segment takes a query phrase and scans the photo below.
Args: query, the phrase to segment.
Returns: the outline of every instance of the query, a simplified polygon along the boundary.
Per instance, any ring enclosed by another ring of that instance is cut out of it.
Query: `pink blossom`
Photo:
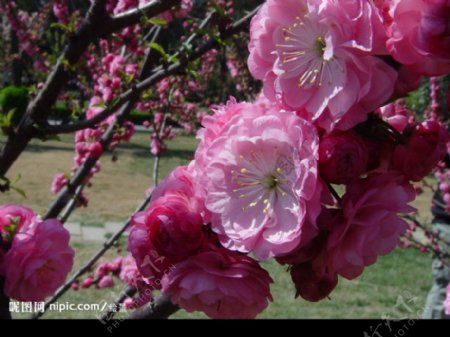
[[[381,117],[399,132],[402,133],[408,125],[410,121],[412,114],[404,104],[402,101],[396,101],[380,108],[375,112]]]
[[[92,276],[90,276],[88,277],[82,281],[81,286],[83,288],[89,288],[94,282],[94,280]]]
[[[192,169],[185,166],[179,166],[170,172],[167,176],[155,189],[152,194],[152,201],[156,200],[166,194],[171,193],[178,193],[183,194],[190,197],[197,196],[196,192],[197,186],[194,186],[194,178],[193,174]],[[196,204],[199,208],[197,211],[201,212],[201,201],[198,197]]]
[[[391,5],[390,14],[393,20],[388,30],[389,38],[387,41],[387,47],[392,56],[399,62],[407,66],[411,70],[423,75],[434,76],[443,75],[450,72],[450,31],[448,18],[450,17],[450,2],[447,0],[392,0]]]
[[[401,144],[396,146],[393,154],[392,163],[392,168],[397,170],[403,174],[408,180],[419,181],[429,174],[441,159],[442,160],[447,152],[447,143],[450,139],[447,131],[438,121],[425,121],[417,126],[413,131],[406,144]]]
[[[89,147],[89,153],[92,157],[96,157],[96,158],[101,156],[103,152],[103,147],[101,143],[97,141],[98,142],[92,143]]]
[[[161,276],[173,262],[177,262],[195,253],[203,243],[205,237],[203,231],[203,213],[204,208],[202,200],[197,197],[190,173],[186,167],[180,167],[175,170],[153,191],[151,202],[148,211],[138,213],[134,216],[127,247],[135,259],[140,272],[146,277]]]
[[[393,69],[374,55],[385,54],[385,33],[379,12],[370,1],[362,0],[327,1],[309,0],[268,0],[252,20],[250,29],[251,39],[249,46],[250,54],[248,65],[253,76],[264,81],[264,93],[270,100],[277,100],[289,109],[304,110],[306,116],[309,120],[318,121],[332,128],[337,125],[340,129],[348,129],[365,120],[368,113],[386,101],[392,94],[397,74]]]
[[[74,252],[69,245],[69,233],[58,220],[51,219],[37,223],[33,233],[27,232],[20,232],[16,234],[10,249],[5,255],[4,271],[5,279],[5,285],[4,292],[10,297],[20,301],[41,301],[53,293],[61,285],[72,268],[74,256]]]
[[[335,132],[326,136],[321,140],[319,150],[319,170],[322,177],[328,182],[338,184],[346,184],[357,178],[366,171],[368,156],[368,152],[362,139],[353,131]]]
[[[11,241],[13,239],[8,232],[7,229],[9,226],[13,226],[15,228],[11,228],[13,234],[21,232],[26,232],[35,227],[36,223],[40,221],[40,217],[31,209],[27,207],[20,205],[10,204],[0,205],[0,233],[3,239],[8,238],[8,236]]]
[[[161,142],[157,136],[152,136],[151,141],[150,147],[150,151],[153,156],[159,156],[163,151],[165,148],[164,144]]]
[[[153,201],[145,215],[145,228],[148,232],[150,244],[158,253],[159,255],[172,262],[178,262],[195,253],[201,246],[204,240],[203,228],[203,221],[201,216],[197,211],[196,200],[179,193],[169,193]],[[133,237],[133,230],[129,235]]]
[[[273,109],[264,114],[259,107],[247,103],[239,104],[231,103],[224,111],[220,110],[212,117],[206,119],[206,127],[200,134],[201,142],[196,154],[196,170],[205,193],[207,209],[212,213],[212,230],[219,234],[221,242],[226,248],[243,252],[253,252],[257,258],[265,259],[289,252],[300,242],[303,227],[307,214],[313,219],[320,211],[320,198],[317,173],[318,137],[313,126],[292,113]],[[207,181],[201,179],[206,177]]]
[[[172,302],[178,305],[188,312],[201,311],[213,319],[251,319],[264,310],[272,299],[269,286],[273,281],[267,272],[254,260],[247,256],[241,255],[222,249],[214,249],[214,250],[202,252],[178,264],[169,274],[165,275],[162,281],[162,292],[171,296]]]
[[[65,1],[57,0],[53,0],[53,12],[58,20],[66,25],[69,21],[69,13],[67,5]]]
[[[321,300],[328,296],[335,288],[338,282],[337,274],[334,272],[324,268],[322,269],[315,269],[314,266],[311,262],[306,262],[304,263],[295,265],[290,269],[291,276],[296,288],[296,297],[300,296],[304,299],[311,302],[316,302]]]
[[[131,256],[129,255],[125,257],[124,257],[122,261],[122,264],[119,276],[120,280],[127,285],[136,287],[137,283],[137,281],[141,279],[142,277],[138,270],[135,259]]]
[[[396,213],[408,213],[415,210],[407,204],[415,199],[415,192],[413,187],[405,182],[401,176],[392,172],[388,172],[384,174],[374,174],[354,182],[349,186],[342,200],[342,213],[335,220],[331,226],[331,232],[327,242],[327,250],[330,268],[349,280],[359,276],[365,267],[375,263],[378,256],[386,255],[394,249],[400,242],[399,237],[408,229],[408,224],[402,219],[398,217]]]
[[[51,188],[51,192],[55,194],[59,193],[59,192],[62,188],[68,184],[68,178],[65,174],[61,173],[58,173],[54,178],[52,182]]]
[[[99,289],[109,288],[114,286],[114,282],[111,276],[107,275],[104,275],[99,281],[97,285]]]

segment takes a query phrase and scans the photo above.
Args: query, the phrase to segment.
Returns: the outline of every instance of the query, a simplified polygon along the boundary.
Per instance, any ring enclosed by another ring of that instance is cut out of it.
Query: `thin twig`
[[[83,184],[86,178],[101,156],[89,156],[82,166],[77,170],[68,183],[59,193],[57,197],[51,205],[44,218],[56,218],[73,195],[80,184]],[[129,114],[138,100],[138,94],[129,100],[121,109],[117,114],[115,123],[112,123],[104,133],[99,141],[104,149],[108,149],[111,142],[116,131],[116,125],[122,125],[128,118]],[[156,62],[157,56],[150,48],[146,56],[140,75],[140,78],[144,78],[149,73],[154,62]],[[161,31],[161,27],[156,27],[152,41],[156,41]]]
[[[129,316],[128,319],[166,319],[179,310],[180,308],[176,305],[172,303],[169,296],[163,294],[149,304],[139,309],[138,309]]]
[[[108,321],[114,318],[114,316],[118,313],[117,309],[121,308],[122,303],[128,298],[132,298],[137,292],[137,289],[134,287],[129,287],[123,292],[122,292],[118,298],[107,311],[103,313],[99,319],[101,321]]]
[[[67,221],[71,214],[74,210],[76,206],[80,196],[85,186],[84,184],[83,184],[79,186],[76,191],[70,202],[65,209],[63,215],[60,216],[60,222],[64,224]]]
[[[41,132],[34,126],[43,124],[47,119],[51,110],[64,86],[71,77],[71,72],[70,68],[76,64],[92,42],[99,37],[105,37],[130,25],[139,23],[139,20],[145,15],[151,17],[159,14],[171,8],[182,0],[156,0],[146,5],[142,8],[127,14],[122,14],[112,18],[107,13],[105,8],[106,0],[94,0],[92,4],[79,28],[75,34],[70,38],[68,43],[42,88],[39,92],[35,99],[31,101],[23,118],[18,127],[9,134],[7,142],[0,151],[0,177],[4,177],[12,165],[24,150],[31,139],[35,137]]]

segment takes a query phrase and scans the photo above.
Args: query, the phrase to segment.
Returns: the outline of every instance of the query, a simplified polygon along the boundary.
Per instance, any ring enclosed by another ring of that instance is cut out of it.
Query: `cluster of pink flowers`
[[[48,70],[48,66],[39,56],[42,54],[40,49],[37,45],[38,36],[37,34],[39,30],[35,29],[34,25],[38,26],[46,20],[45,14],[40,13],[32,17],[25,11],[19,9],[15,1],[9,1],[0,3],[0,10],[5,13],[13,31],[17,37],[20,51],[25,53],[29,57],[34,60],[33,65],[35,69],[44,72]],[[20,55],[15,55],[15,57],[20,58]]]
[[[401,62],[391,49],[400,39],[395,27],[402,21],[395,14],[398,1],[381,3],[363,0],[327,1],[309,0],[267,0],[251,23],[248,66],[255,77],[264,80],[264,94],[253,103],[230,100],[227,104],[213,107],[213,115],[202,117],[202,128],[198,133],[199,144],[193,161],[186,167],[178,167],[154,190],[149,208],[134,217],[129,239],[129,249],[142,276],[155,282],[157,289],[170,296],[173,302],[188,311],[202,311],[212,318],[252,318],[265,309],[271,299],[269,274],[260,266],[259,261],[274,258],[282,265],[288,265],[297,295],[311,301],[319,301],[331,293],[341,277],[351,280],[361,275],[365,268],[396,248],[409,225],[400,215],[416,211],[409,204],[417,195],[412,183],[419,181],[433,170],[446,153],[449,134],[437,119],[416,121],[409,110],[399,101],[388,103],[392,95],[409,88],[402,80],[430,74],[420,71],[421,66],[403,63],[402,74],[392,66],[392,57]],[[428,24],[412,20],[409,25],[421,25],[421,40],[434,36]],[[448,62],[448,58],[437,52],[428,54],[427,60],[436,58]],[[440,67],[439,74],[447,73],[446,67]],[[233,63],[228,66],[235,72]]]
[[[69,245],[70,234],[57,219],[43,220],[29,208],[17,205],[7,204],[0,206],[0,232],[1,236],[0,263],[0,273],[5,279],[4,293],[9,297],[22,301],[42,301],[56,290],[61,285],[72,268],[74,257],[74,252]]]
[[[250,57],[248,63],[250,70],[255,77],[264,81],[264,94],[286,108],[296,110],[305,118],[328,130],[336,128],[346,130],[365,120],[370,112],[387,102],[395,90],[404,92],[411,82],[418,84],[411,72],[421,75],[442,75],[448,73],[450,66],[448,20],[449,6],[446,1],[405,0],[387,1],[379,7],[390,10],[380,10],[374,3],[366,0],[325,1],[311,0],[293,1],[267,0],[251,23]],[[399,72],[383,60],[390,57],[404,65]]]

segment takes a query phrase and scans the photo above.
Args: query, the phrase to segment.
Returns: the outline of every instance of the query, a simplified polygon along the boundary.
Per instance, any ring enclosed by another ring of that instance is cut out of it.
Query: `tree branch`
[[[162,295],[148,305],[138,309],[129,316],[128,319],[166,319],[176,312],[180,309],[177,305],[173,304],[170,299],[167,295]]]
[[[125,13],[112,18],[108,14],[105,9],[106,0],[95,0],[88,11],[84,20],[75,34],[69,41],[57,63],[48,77],[42,89],[33,101],[31,101],[23,118],[19,125],[9,136],[7,142],[0,152],[0,177],[5,176],[9,169],[26,147],[31,139],[38,135],[39,131],[35,128],[35,124],[44,124],[50,112],[50,108],[54,105],[60,92],[70,77],[70,67],[76,64],[87,49],[91,42],[97,38],[108,36],[114,32],[124,28],[128,25],[137,24],[143,15],[152,16],[159,14],[173,7],[173,5],[179,3],[181,0],[156,0],[144,6],[144,8]]]
[[[140,93],[151,87],[166,77],[183,71],[188,63],[200,57],[213,49],[220,47],[219,42],[215,39],[212,38],[200,46],[184,59],[169,66],[160,66],[154,69],[151,76],[146,78],[132,88],[126,91],[119,96],[113,105],[104,110],[99,118],[106,118],[114,113],[119,108],[128,101],[139,97]],[[246,28],[254,14],[256,14],[259,7],[254,10],[238,21],[221,33],[221,39],[227,39]],[[79,126],[95,124],[90,122],[92,120],[87,120],[79,123],[66,125],[54,126],[47,126],[45,130],[48,134],[63,133],[68,133],[83,129]],[[212,15],[208,15],[206,23],[210,21]],[[182,51],[175,53],[176,56],[182,54]],[[184,50],[184,46],[181,46],[182,50]],[[202,27],[206,26],[202,23]]]
[[[155,0],[138,8],[130,10],[126,12],[118,14],[112,18],[110,28],[103,33],[104,34],[108,35],[114,31],[116,31],[125,28],[130,25],[138,23],[142,17],[152,17],[172,8],[173,7],[180,4],[181,0]]]
[[[79,185],[83,184],[83,183],[100,157],[89,156],[87,159],[70,180],[67,186],[62,189],[55,200],[51,205],[44,218],[54,218],[58,216],[75,193]],[[140,96],[136,93],[130,96],[128,101],[117,114],[115,123],[111,124],[102,136],[100,140],[103,149],[107,149],[111,142],[115,131],[116,125],[122,125],[127,119],[129,114]],[[157,54],[150,49],[147,54],[140,74],[140,78],[144,78],[151,72],[151,68],[158,58]],[[152,40],[154,42],[158,38],[161,31],[161,27],[156,27],[154,33]],[[115,111],[111,109],[106,109],[104,110]]]

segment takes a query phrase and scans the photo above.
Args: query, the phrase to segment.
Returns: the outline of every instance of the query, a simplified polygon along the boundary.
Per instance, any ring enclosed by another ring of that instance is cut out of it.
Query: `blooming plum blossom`
[[[222,249],[217,248],[201,252],[176,265],[176,267],[162,279],[162,292],[171,296],[171,301],[189,312],[202,311],[212,318],[219,319],[251,319],[264,310],[272,299],[270,292],[270,285],[273,281],[267,272],[252,258]]]
[[[377,257],[388,254],[398,245],[400,236],[407,230],[408,224],[396,215],[400,213],[409,213],[415,210],[407,204],[415,199],[415,189],[404,180],[402,176],[393,172],[388,172],[383,174],[373,174],[364,179],[354,182],[348,186],[342,201],[342,213],[337,216],[331,227],[331,232],[327,241],[327,252],[331,269],[347,279],[353,279],[359,276],[363,271],[364,267],[376,262]]]
[[[203,229],[203,212],[204,206],[195,194],[191,179],[185,167],[181,167],[174,171],[153,191],[151,203],[147,211],[137,213],[133,218],[133,223],[130,233],[128,247],[136,261],[139,269],[143,276],[150,278],[156,275],[161,275],[169,268],[170,264],[181,261],[194,254],[202,247],[206,238]]]
[[[41,301],[53,293],[61,285],[72,268],[74,256],[74,252],[69,245],[69,233],[58,220],[51,219],[35,223],[32,230],[24,231],[23,227],[17,232],[12,243],[11,247],[4,256],[4,264],[2,268],[2,272],[5,278],[5,283],[4,292],[10,297],[20,301]]]
[[[439,122],[430,120],[420,124],[412,131],[412,135],[408,139],[405,144],[400,144],[395,147],[392,160],[392,168],[402,173],[408,180],[419,181],[431,172],[433,168],[437,165],[440,160],[444,159],[447,152],[447,143],[450,139],[447,131]]]
[[[277,100],[287,108],[295,110],[302,110],[304,117],[330,129],[336,126],[342,129],[348,129],[365,120],[369,113],[386,101],[393,93],[397,73],[376,55],[386,54],[385,42],[386,36],[378,9],[368,0],[346,0],[342,1],[330,0],[267,0],[252,20],[250,32],[251,38],[249,45],[250,54],[248,65],[253,76],[264,81],[264,94],[273,101]]]
[[[335,132],[324,137],[320,142],[319,155],[319,171],[323,178],[328,182],[338,184],[344,184],[349,183],[363,174],[366,170],[368,158],[368,153],[363,140],[353,131]]]
[[[450,2],[447,0],[392,0],[389,13],[392,18],[392,21],[387,30],[388,34],[387,47],[392,56],[399,62],[407,66],[410,70],[422,75],[435,76],[444,75],[450,72],[450,30],[449,26],[450,10]]]
[[[257,258],[264,259],[286,253],[295,248],[300,241],[306,217],[314,218],[320,211],[320,189],[317,175],[318,137],[313,126],[290,112],[274,109],[267,112],[257,106],[245,103],[237,104],[230,102],[225,108],[219,109],[215,115],[209,118],[205,117],[205,128],[199,135],[201,142],[196,154],[196,169],[202,184],[206,176],[205,202],[206,208],[211,212],[212,229],[218,234],[222,244],[229,249],[244,252],[252,252]]]

